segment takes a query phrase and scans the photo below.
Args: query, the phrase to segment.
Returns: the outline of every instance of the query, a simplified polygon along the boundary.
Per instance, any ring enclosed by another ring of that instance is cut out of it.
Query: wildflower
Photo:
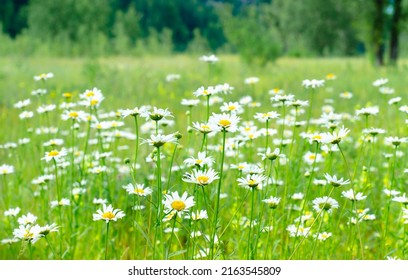
[[[34,115],[35,114],[31,111],[24,111],[20,113],[19,116],[20,119],[28,119],[33,117]]]
[[[94,221],[101,220],[105,220],[106,222],[107,223],[111,221],[116,221],[119,219],[123,218],[125,215],[125,213],[119,209],[115,209],[111,206],[113,205],[106,206],[106,204],[104,204],[102,210],[98,209],[96,214],[93,214],[93,219]]]
[[[199,60],[207,63],[215,63],[219,61],[219,58],[217,57],[213,54],[212,54],[208,56],[204,55],[199,58]]]
[[[378,87],[385,85],[387,82],[388,84],[388,79],[386,78],[382,78],[378,79],[373,82],[373,86]]]
[[[282,95],[276,95],[270,98],[271,101],[274,102],[279,102],[283,103],[288,102],[289,104],[293,101],[295,96],[291,94],[287,95],[286,95],[280,94]]]
[[[237,130],[237,126],[240,119],[241,118],[238,117],[234,114],[225,114],[227,113],[219,114],[213,113],[213,114],[209,119],[209,123],[217,127],[219,131],[231,132],[235,132]]]
[[[173,117],[173,115],[171,113],[167,108],[165,109],[154,107],[152,111],[147,110],[142,112],[141,111],[141,116],[146,118],[146,120],[149,120],[149,118],[154,121],[158,121],[164,119],[165,119],[168,117]]]
[[[64,157],[67,155],[67,150],[64,148],[63,147],[60,151],[56,150],[53,150],[49,152],[46,152],[44,157],[41,159],[48,162],[52,160],[59,161]]]
[[[367,196],[364,196],[363,193],[359,192],[356,195],[353,190],[354,189],[350,189],[350,190],[342,192],[342,196],[352,201],[360,201],[366,199]]]
[[[338,202],[334,199],[327,196],[323,196],[325,197],[320,197],[315,199],[312,201],[313,205],[313,210],[314,208],[317,212],[324,211],[325,211],[331,214],[333,209],[337,209],[339,206]]]
[[[267,177],[263,175],[259,174],[249,174],[245,177],[239,178],[236,180],[240,183],[238,185],[245,187],[248,187],[253,189],[257,187],[265,180],[267,179]],[[259,188],[261,188],[260,186]]]
[[[285,93],[284,92],[284,90],[279,88],[274,88],[268,91],[268,93],[272,95],[281,94]]]
[[[307,237],[310,231],[310,227],[305,227],[302,225],[297,226],[293,225],[289,225],[286,229],[288,232],[289,230],[289,235],[292,237]]]
[[[34,215],[30,213],[27,213],[27,215],[23,215],[22,217],[18,218],[17,222],[21,225],[25,226],[27,225],[31,225],[35,223],[37,219],[38,218]]]
[[[183,176],[182,180],[186,182],[193,183],[198,185],[203,186],[207,185],[211,183],[215,180],[219,179],[219,177],[216,171],[211,168],[207,170],[195,170],[194,169],[192,173],[187,173]]]
[[[59,227],[60,226],[58,226],[54,223],[50,225],[48,225],[48,224],[44,226],[43,225],[40,229],[40,232],[39,233],[45,237],[46,236],[51,232],[57,232]]]
[[[388,102],[389,105],[397,104],[403,99],[400,97],[394,97],[396,98],[391,98]]]
[[[296,108],[309,106],[309,101],[304,101],[297,99],[298,100],[293,100],[288,102],[288,106],[292,106]]]
[[[358,110],[356,110],[356,114],[357,116],[362,115],[366,116],[373,115],[377,115],[379,112],[379,107],[377,106],[372,106],[374,107],[370,107],[362,108]]]
[[[195,205],[194,198],[195,197],[190,196],[189,198],[188,195],[185,191],[180,198],[178,192],[173,192],[170,194],[165,195],[165,201],[163,202],[165,207],[168,211],[177,211],[177,213],[186,212],[192,207]]]
[[[143,107],[136,107],[132,109],[128,109],[120,110],[120,115],[122,118],[126,118],[127,116],[131,116],[135,117],[140,115],[145,114],[145,112],[149,109],[145,106],[141,106]]]
[[[144,138],[143,143],[147,143],[151,146],[160,147],[167,143],[172,143],[177,144],[178,142],[177,143],[176,133],[172,133],[174,134],[165,135],[159,134],[150,136],[150,139],[145,139]]]
[[[47,105],[42,105],[36,109],[39,114],[46,113],[50,112],[56,109],[56,105],[54,104],[51,104]]]
[[[154,191],[149,187],[145,187],[144,184],[138,184],[134,185],[131,183],[129,183],[129,184],[122,187],[130,194],[134,194],[140,196],[145,196],[149,195]]]
[[[408,106],[406,105],[404,105],[400,107],[399,110],[405,113],[408,113]]]
[[[101,90],[95,87],[91,90],[86,90],[84,93],[80,94],[81,101],[78,103],[81,105],[83,105],[87,107],[98,107],[104,99],[104,97]]]
[[[332,144],[336,144],[340,143],[343,138],[345,138],[350,131],[348,128],[344,128],[344,125],[337,133],[335,132],[325,134],[327,135],[327,142]]]
[[[309,151],[303,156],[303,160],[310,165],[314,164],[316,161],[316,163],[324,161],[323,160],[323,158],[321,154],[317,153],[313,153]]]
[[[36,178],[32,180],[32,184],[38,185],[42,185],[48,183],[49,181],[54,179],[54,175],[49,175],[45,174],[47,175],[43,175]]]
[[[228,112],[238,114],[244,113],[242,112],[244,111],[241,105],[237,102],[227,102],[229,103],[224,103],[223,106],[220,107],[220,110],[223,112]]]
[[[330,184],[334,187],[339,187],[343,185],[346,185],[350,183],[350,181],[349,179],[345,180],[343,178],[337,179],[336,175],[332,176],[327,173],[324,175],[329,184]]]
[[[199,99],[182,99],[181,104],[182,105],[190,107],[194,107],[198,105],[200,101]]]
[[[313,79],[311,80],[307,79],[302,81],[302,86],[304,86],[306,88],[311,88],[309,87],[314,88],[321,87],[323,86],[325,81],[323,80],[319,80]]]
[[[46,94],[47,94],[47,90],[45,89],[35,89],[37,90],[33,90],[31,93],[31,95],[36,96],[42,96]]]
[[[195,221],[196,221],[204,219],[208,219],[208,215],[206,210],[199,210],[201,211],[193,212],[191,214],[191,219]],[[190,218],[189,216],[188,218]]]
[[[48,141],[43,144],[44,147],[53,146],[60,146],[64,144],[64,140],[62,139],[52,139]]]
[[[61,206],[69,206],[71,205],[70,200],[66,198],[62,198],[60,201],[54,200],[56,201],[51,201],[50,204],[51,208],[54,208],[59,206],[63,207]]]
[[[259,82],[259,78],[257,77],[250,77],[245,79],[245,84],[251,84],[249,85],[255,84]]]
[[[383,86],[379,88],[380,93],[387,95],[392,94],[396,91],[392,88],[384,86]]]
[[[304,194],[300,192],[298,193],[294,193],[291,197],[291,199],[296,200],[302,200],[304,198]]]
[[[255,113],[257,114],[253,117],[256,119],[261,122],[265,122],[271,120],[271,119],[275,119],[279,118],[280,114],[274,111],[269,111],[271,112],[261,113]]]
[[[202,167],[206,165],[211,166],[214,162],[214,158],[210,156],[207,156],[205,152],[199,152],[197,158],[191,157],[185,160],[184,161],[185,164],[190,167],[195,166]]]
[[[396,137],[386,137],[385,140],[385,142],[393,145],[397,147],[398,146],[402,143],[407,143],[408,141],[408,137],[402,137],[404,138]]]
[[[43,236],[44,235],[40,234],[41,228],[38,224],[33,226],[29,225],[20,225],[18,229],[14,229],[13,234],[14,237],[31,243],[33,244],[43,237]]]
[[[262,160],[263,160],[267,159],[272,161],[280,157],[284,156],[284,155],[280,153],[280,149],[279,148],[275,148],[273,152],[269,146],[265,153],[258,153],[258,155],[262,156]]]
[[[21,209],[18,207],[14,208],[11,208],[7,210],[4,212],[4,216],[11,216],[16,217],[19,213]]]
[[[93,204],[100,204],[102,205],[107,204],[108,201],[106,199],[100,198],[94,198],[93,200]]]
[[[351,99],[353,97],[353,93],[347,91],[345,92],[340,93],[340,97],[344,99]]]
[[[396,196],[391,200],[393,201],[404,204],[404,205],[408,205],[408,196],[407,198],[406,193],[404,193],[400,196]]]
[[[50,72],[51,73],[43,73],[39,75],[35,76],[34,75],[34,80],[36,81],[40,81],[40,80],[44,81],[46,80],[54,77],[54,74]]]
[[[335,74],[331,73],[328,73],[326,76],[326,80],[335,80],[337,78]]]
[[[372,135],[374,137],[378,135],[379,134],[384,134],[386,131],[384,129],[378,128],[368,128],[370,129],[365,129],[364,128],[363,133]]]
[[[168,74],[166,77],[166,82],[172,82],[180,79],[181,78],[180,74]]]
[[[0,165],[0,175],[6,175],[14,173],[14,166],[9,165],[5,164],[1,164],[3,165]]]
[[[323,232],[318,234],[316,235],[318,236],[316,236],[319,241],[324,241],[328,239],[328,238],[332,236],[332,233]]]
[[[19,101],[13,105],[16,108],[21,109],[31,104],[31,100],[29,99],[24,99],[26,100]]]
[[[274,209],[276,209],[281,199],[282,198],[276,197],[270,196],[272,197],[262,200],[262,201],[267,204],[269,208]]]
[[[61,116],[62,120],[66,120],[64,121],[71,119],[69,120],[83,121],[87,121],[87,114],[83,111],[64,111],[64,112]]]

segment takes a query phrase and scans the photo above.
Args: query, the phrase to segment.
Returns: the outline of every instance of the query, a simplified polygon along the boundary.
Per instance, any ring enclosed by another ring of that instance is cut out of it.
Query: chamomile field
[[[245,65],[235,56],[180,56],[166,57],[116,57],[101,59],[0,57],[0,259],[87,260],[109,259],[214,260],[288,259],[293,260],[361,259],[376,260],[408,258],[408,218],[407,175],[408,124],[407,65],[404,60],[395,68],[375,68],[364,59],[282,59],[264,68]]]

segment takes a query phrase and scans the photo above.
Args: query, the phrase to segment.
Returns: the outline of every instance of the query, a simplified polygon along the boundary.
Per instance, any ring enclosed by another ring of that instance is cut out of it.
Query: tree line
[[[247,62],[265,64],[283,55],[290,56],[350,56],[367,54],[377,65],[395,64],[399,56],[401,41],[406,30],[406,18],[407,2],[402,0],[223,0],[96,0],[0,0],[0,22],[2,29],[0,53],[21,49],[26,52],[48,52],[59,55],[77,55],[136,54],[146,52],[238,52]]]

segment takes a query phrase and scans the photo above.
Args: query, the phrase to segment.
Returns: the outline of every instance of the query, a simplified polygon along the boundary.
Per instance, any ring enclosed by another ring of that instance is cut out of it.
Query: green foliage
[[[223,5],[218,5],[218,10],[225,34],[229,42],[235,47],[237,51],[246,62],[258,64],[264,66],[270,61],[276,60],[282,53],[281,51],[282,47],[271,11],[271,5],[263,4],[258,7],[256,6],[249,6],[245,8],[239,16],[234,16],[232,12],[232,5]]]

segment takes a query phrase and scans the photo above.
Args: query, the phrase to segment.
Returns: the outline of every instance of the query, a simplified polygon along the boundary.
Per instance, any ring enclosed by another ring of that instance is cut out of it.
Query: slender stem
[[[173,239],[175,226],[177,218],[177,214],[175,214],[173,220],[172,229],[170,239],[168,245],[167,245],[168,247],[166,255],[166,258],[164,259],[168,259],[171,248],[172,242]]]
[[[161,223],[162,203],[162,195],[161,174],[161,160],[160,147],[157,147],[157,181],[158,187],[156,205],[157,209],[156,216],[156,220],[155,231],[153,249],[153,257],[156,258],[156,245],[159,232],[159,228],[161,228]]]
[[[310,259],[312,260],[317,246],[318,240],[318,236],[320,232],[324,219],[324,218],[323,216],[320,220],[319,226],[318,228],[314,242],[314,243],[311,256]]]
[[[254,208],[255,194],[256,191],[255,188],[252,188],[251,208],[250,219],[250,223],[248,236],[247,249],[247,259],[254,259],[253,252],[254,248],[252,248],[251,235],[253,223]]]
[[[108,252],[108,245],[109,229],[109,222],[105,224],[107,225],[106,228],[106,233],[105,248],[105,260],[107,260]]]
[[[217,192],[216,197],[215,212],[215,216],[213,222],[213,230],[210,241],[210,256],[212,260],[214,256],[214,244],[217,227],[219,212],[219,204],[221,188],[222,182],[223,172],[225,153],[226,132],[225,128],[224,130],[223,128],[223,135],[222,150],[220,168],[220,178],[218,182]]]
[[[139,136],[138,121],[137,116],[134,116],[135,124],[136,141],[135,145],[135,149],[134,164],[134,175],[136,172],[136,167],[138,154],[139,144]]]
[[[178,146],[177,143],[174,148],[170,163],[168,174],[167,182],[167,186],[165,192],[167,192],[169,190],[170,186],[171,177],[172,173],[172,169],[175,156]]]

